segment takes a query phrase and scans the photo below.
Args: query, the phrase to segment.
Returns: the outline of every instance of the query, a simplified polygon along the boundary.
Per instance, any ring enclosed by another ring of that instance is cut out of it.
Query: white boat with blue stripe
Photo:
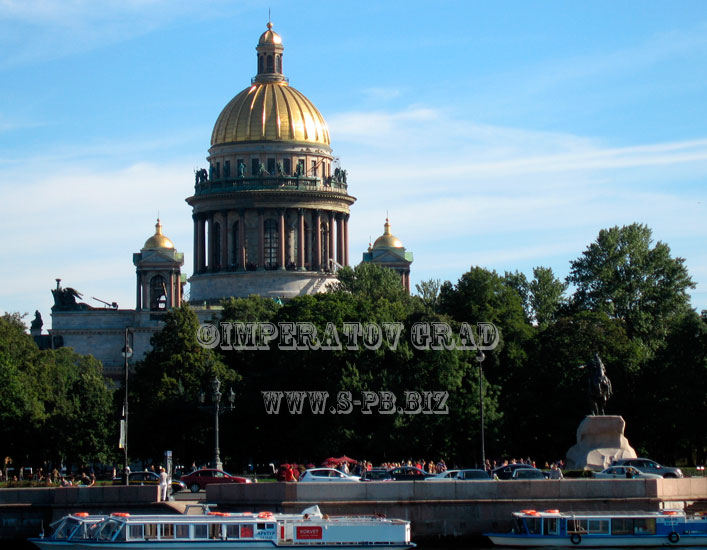
[[[513,530],[509,533],[486,533],[485,535],[496,545],[514,547],[610,547],[615,548],[638,547],[687,546],[692,547],[707,546],[707,516],[699,515],[688,516],[683,510],[667,510],[656,512],[571,512],[563,513],[558,510],[548,510],[541,512],[534,510],[523,510],[513,513]]]
[[[53,525],[54,530],[50,536],[29,539],[42,550],[61,548],[153,550],[157,548],[175,550],[215,550],[220,549],[263,550],[276,548],[299,549],[314,547],[321,550],[369,548],[374,547],[384,550],[401,550],[416,546],[410,540],[410,523],[404,520],[388,519],[382,516],[327,516],[316,506],[304,510],[301,514],[282,514],[269,512],[251,513],[230,513],[207,511],[203,514],[133,515],[125,513],[115,513],[108,516],[90,516],[86,514],[75,514],[64,517]]]

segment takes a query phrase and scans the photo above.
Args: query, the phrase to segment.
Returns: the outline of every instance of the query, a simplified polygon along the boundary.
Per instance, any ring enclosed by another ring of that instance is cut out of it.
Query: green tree
[[[687,291],[695,286],[689,275],[682,258],[672,258],[667,244],[659,241],[653,245],[652,232],[647,226],[640,224],[632,225],[601,230],[596,241],[589,246],[578,259],[571,263],[571,271],[567,280],[576,287],[572,300],[575,309],[603,312],[624,322],[628,336],[639,340],[650,354],[658,348],[664,339],[671,321],[689,311],[689,296]]]
[[[199,411],[199,396],[202,391],[210,393],[211,381],[215,375],[221,380],[223,389],[227,389],[238,381],[239,377],[233,370],[226,368],[215,351],[201,345],[197,337],[199,321],[193,309],[187,303],[169,312],[165,317],[165,327],[152,337],[152,349],[135,368],[135,373],[130,383],[130,419],[129,446],[132,455],[147,458],[160,459],[166,449],[174,450],[175,456],[184,460],[211,457],[211,446],[207,444],[211,423],[208,413]]]
[[[425,308],[432,312],[437,312],[439,307],[439,297],[441,285],[441,279],[428,279],[430,280],[422,281],[415,285],[418,297],[422,302]]]

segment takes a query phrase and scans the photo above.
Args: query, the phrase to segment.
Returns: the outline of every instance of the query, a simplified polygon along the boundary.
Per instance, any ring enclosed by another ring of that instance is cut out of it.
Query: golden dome
[[[269,44],[278,45],[282,43],[282,40],[279,34],[271,30],[273,26],[272,22],[268,22],[267,25],[268,30],[263,33],[260,37],[258,44],[263,45]]]
[[[311,101],[284,81],[278,82],[257,82],[234,97],[223,110],[216,121],[211,139],[211,146],[236,142],[255,141],[286,141],[309,142],[329,146],[330,142],[328,127],[323,117]]]
[[[401,241],[391,233],[390,228],[390,223],[387,217],[384,226],[384,234],[377,238],[374,243],[372,247],[373,249],[386,248],[403,248],[403,245]]]
[[[144,244],[143,249],[156,249],[160,248],[169,249],[174,249],[174,246],[171,240],[162,234],[162,225],[158,217],[155,227],[155,234],[148,239]]]

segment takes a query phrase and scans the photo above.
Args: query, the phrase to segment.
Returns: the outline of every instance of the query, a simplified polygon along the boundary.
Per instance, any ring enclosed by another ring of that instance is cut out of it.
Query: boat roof
[[[680,516],[684,517],[687,514],[682,510],[643,511],[569,511],[563,512],[559,510],[547,510],[543,511],[529,510],[522,510],[517,512],[513,512],[513,516],[517,517],[552,518],[556,518],[560,517],[567,518],[601,518],[620,517],[643,518],[652,518],[663,517]]]

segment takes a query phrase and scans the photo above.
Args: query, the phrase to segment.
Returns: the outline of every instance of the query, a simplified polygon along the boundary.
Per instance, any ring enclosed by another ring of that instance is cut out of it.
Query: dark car
[[[634,458],[630,459],[620,459],[613,462],[611,466],[631,466],[638,469],[644,473],[655,474],[663,477],[664,478],[683,478],[684,476],[682,472],[679,468],[671,467],[665,467],[650,459],[642,458]]]
[[[219,483],[251,483],[251,480],[240,476],[234,476],[224,471],[216,469],[201,469],[182,476],[181,481],[194,493],[204,489],[207,485]]]
[[[390,481],[393,479],[387,468],[374,468],[372,469],[363,471],[360,477],[360,481]]]
[[[396,481],[408,481],[423,480],[432,475],[418,468],[411,466],[399,466],[388,471],[388,472],[392,479]]]
[[[496,477],[502,480],[507,479],[511,479],[515,470],[520,469],[531,469],[533,468],[530,464],[518,463],[516,464],[510,464],[503,466],[498,467],[491,472],[492,477]]]
[[[159,485],[159,476],[156,472],[131,472],[129,475],[129,485]],[[174,493],[181,491],[186,490],[187,486],[183,482],[173,479],[171,483],[172,491]],[[113,478],[113,485],[125,485],[124,476]]]
[[[531,468],[517,468],[514,470],[510,479],[515,480],[545,480],[546,478],[544,473],[539,469],[534,468],[530,467]]]

